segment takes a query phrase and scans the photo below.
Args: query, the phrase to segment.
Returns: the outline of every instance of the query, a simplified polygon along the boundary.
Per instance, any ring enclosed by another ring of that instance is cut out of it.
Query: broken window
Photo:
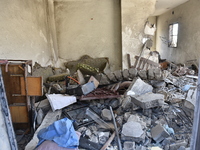
[[[177,47],[178,35],[178,23],[173,23],[175,24],[170,24],[169,27],[169,42],[168,47],[175,48]]]

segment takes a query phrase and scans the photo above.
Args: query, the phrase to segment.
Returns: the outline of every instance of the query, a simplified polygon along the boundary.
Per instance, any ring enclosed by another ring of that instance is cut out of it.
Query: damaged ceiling
[[[156,2],[156,6],[155,11],[153,15],[153,16],[157,16],[162,14],[182,4],[190,0],[157,0]]]

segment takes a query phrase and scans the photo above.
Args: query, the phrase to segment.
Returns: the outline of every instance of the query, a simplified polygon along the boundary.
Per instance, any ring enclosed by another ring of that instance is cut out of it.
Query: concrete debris
[[[128,141],[124,142],[123,150],[135,150],[135,142],[131,141]]]
[[[101,117],[105,120],[112,120],[112,117],[109,109],[103,109],[102,112]]]
[[[142,70],[138,71],[138,74],[141,79],[146,80],[147,78],[147,74],[146,70]]]
[[[129,75],[130,77],[129,72],[129,70],[128,69],[124,69],[122,72],[123,77],[125,80],[129,80],[130,79]]]
[[[130,91],[136,94],[133,95],[140,95],[150,92],[152,92],[153,88],[152,86],[146,83],[139,78],[134,82],[134,80],[132,85],[130,85],[130,89],[128,89],[128,93]]]
[[[128,121],[130,122],[125,123],[122,128],[121,138],[124,140],[130,140],[130,139],[134,141],[139,143],[140,142],[144,141],[145,137],[145,135],[143,134],[145,134],[140,123],[138,122],[132,121]]]
[[[159,124],[157,125],[151,129],[151,133],[152,137],[155,141],[159,143],[160,142],[166,138],[170,136],[170,135],[165,129],[162,125]]]
[[[123,79],[122,71],[120,70],[116,70],[118,71],[114,71],[114,74],[116,78],[118,81],[122,81]]]
[[[117,82],[118,81],[115,76],[114,73],[110,72],[108,73],[106,73],[106,75],[111,82]]]
[[[148,78],[149,80],[153,80],[155,78],[154,75],[154,69],[150,68],[150,70],[149,68],[147,72]]]
[[[35,106],[38,113],[36,128],[40,126],[35,134],[37,134],[45,122],[49,122],[56,121],[57,109],[62,109],[62,118],[66,117],[74,121],[74,128],[81,133],[79,148],[81,150],[94,150],[98,149],[105,150],[113,150],[122,149],[119,145],[125,150],[184,150],[189,148],[192,130],[193,121],[193,117],[195,106],[197,90],[197,81],[198,77],[194,75],[191,76],[192,71],[184,67],[178,67],[174,65],[168,70],[162,70],[159,68],[150,68],[147,70],[138,70],[134,68],[112,71],[109,68],[107,63],[107,69],[103,71],[105,67],[105,62],[102,67],[94,66],[90,63],[79,61],[83,64],[87,64],[95,68],[99,68],[99,72],[91,75],[81,72],[77,67],[78,61],[75,66],[71,65],[73,75],[73,79],[79,82],[64,82],[68,80],[61,69],[56,70],[56,76],[50,77],[45,86],[46,92],[42,101],[38,100]],[[65,95],[67,91],[76,99],[71,102],[67,96],[61,95],[67,99],[57,98],[50,98],[51,95],[60,95],[64,91]],[[51,107],[56,112],[51,112],[51,117],[47,119],[48,114],[46,114]],[[34,134],[34,144],[31,143],[31,148],[35,147],[38,141]],[[44,100],[47,96],[48,100]],[[28,149],[30,145],[26,145]]]
[[[139,96],[131,96],[132,98],[132,102],[144,109],[154,108],[155,107],[162,106],[164,103],[164,95],[162,94],[147,93]]]
[[[130,68],[129,71],[130,78],[133,79],[137,76],[137,69],[135,68]]]

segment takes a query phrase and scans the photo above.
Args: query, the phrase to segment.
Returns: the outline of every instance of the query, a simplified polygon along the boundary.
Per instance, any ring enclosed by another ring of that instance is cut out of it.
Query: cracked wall
[[[189,60],[195,60],[195,58],[198,62],[200,55],[200,32],[199,28],[200,24],[200,11],[199,7],[200,5],[200,1],[198,0],[191,0],[187,2],[174,9],[169,11],[158,17],[157,23],[158,27],[157,34],[157,39],[156,50],[160,52],[161,56],[162,59],[166,59],[173,62],[178,63],[184,63]],[[178,22],[179,24],[178,43],[178,47],[176,48],[168,48],[168,28],[169,24],[175,23]]]

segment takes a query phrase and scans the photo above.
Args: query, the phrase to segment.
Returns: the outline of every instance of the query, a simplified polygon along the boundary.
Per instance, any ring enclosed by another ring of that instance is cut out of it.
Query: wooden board
[[[15,123],[28,123],[29,121],[28,116],[27,107],[25,104],[24,106],[22,105],[23,106],[17,105],[10,105],[9,108],[10,108],[10,112],[12,117],[12,122]]]
[[[42,84],[42,77],[27,77],[27,87],[28,91],[27,92],[28,96],[41,96],[43,95]],[[26,87],[25,83],[25,79],[24,77],[20,77],[21,93],[21,95],[26,95],[25,87]]]
[[[25,103],[26,101],[26,97],[24,96],[13,96],[13,94],[16,94],[21,95],[20,78],[19,76],[11,76],[12,73],[12,75],[15,74],[19,74],[24,75],[24,71],[19,68],[19,65],[9,65],[8,70],[8,72],[6,72],[6,68],[5,65],[1,65],[1,66],[3,77],[5,88],[7,98],[8,102],[8,105],[15,103]]]

